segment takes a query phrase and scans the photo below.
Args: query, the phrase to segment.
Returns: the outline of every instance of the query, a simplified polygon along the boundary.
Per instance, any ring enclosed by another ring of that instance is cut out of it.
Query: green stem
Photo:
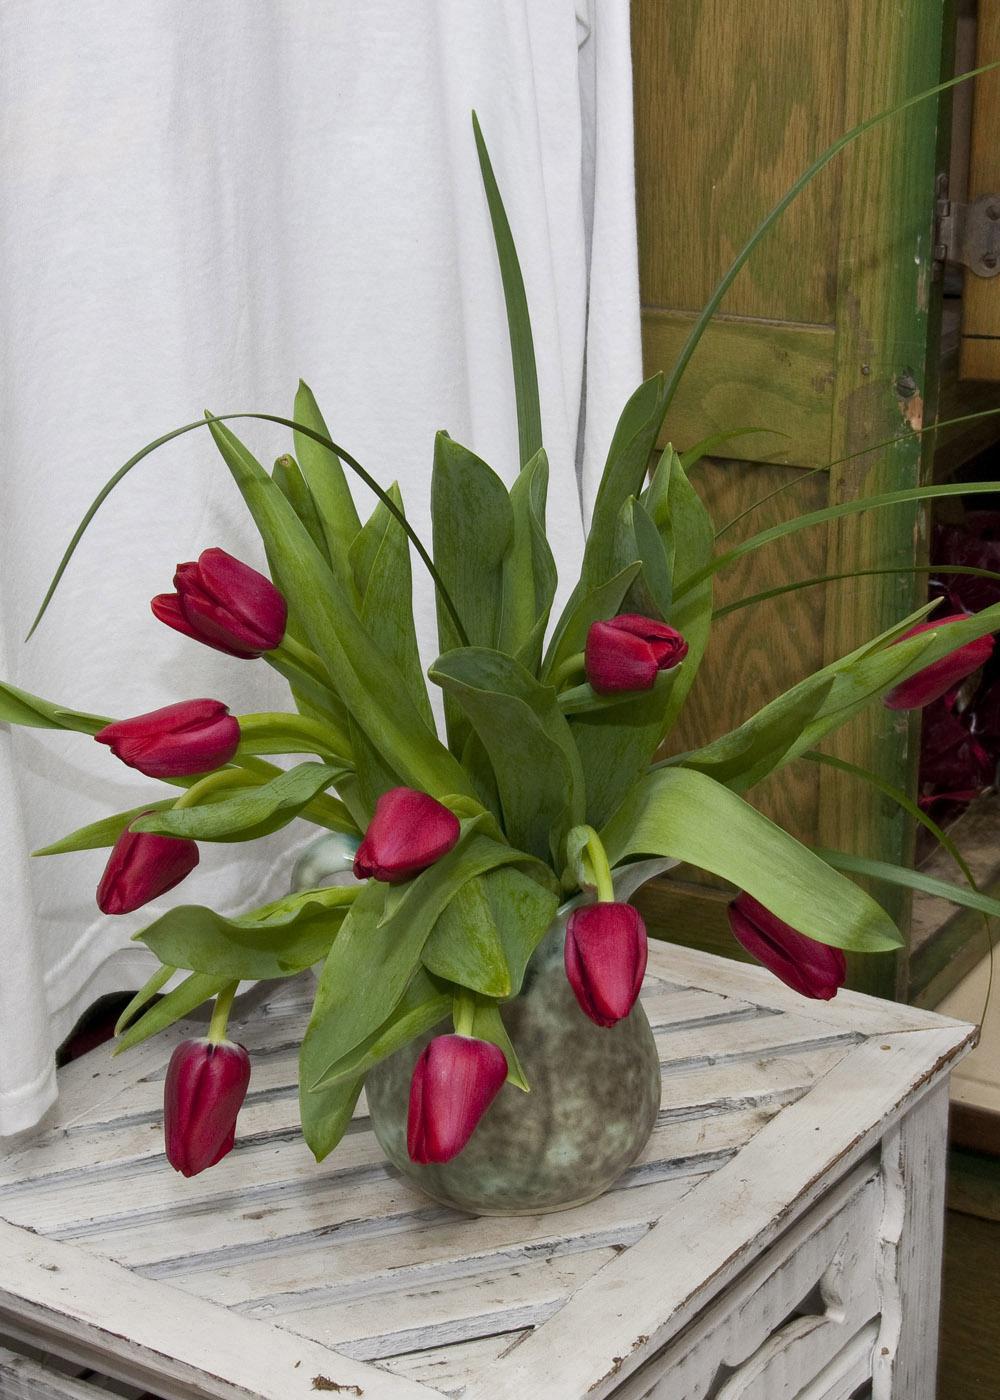
[[[474,994],[464,988],[457,988],[453,1001],[453,1021],[456,1034],[471,1037],[473,1033],[474,1020],[476,1005]]]
[[[296,641],[287,630],[279,646],[264,654],[264,659],[269,660],[274,659],[285,662],[289,667],[327,689],[331,689],[330,681],[324,670],[319,657],[313,651]]]
[[[326,794],[321,794],[304,807],[299,813],[300,817],[324,828],[354,837],[360,837],[362,833],[349,808],[338,799]]]
[[[594,877],[598,901],[612,903],[616,902],[616,898],[610,866],[603,844],[594,830],[588,839],[586,849]]]
[[[175,810],[197,805],[206,794],[226,787],[259,785],[243,768],[223,768],[204,777],[197,781],[177,798],[174,804]]]
[[[585,674],[585,652],[579,652],[570,656],[557,667],[549,683],[558,691],[565,689],[576,683],[576,678]]]
[[[229,984],[217,995],[208,1031],[207,1037],[212,1044],[217,1045],[225,1041],[229,1017],[234,999],[239,986],[238,980]]]

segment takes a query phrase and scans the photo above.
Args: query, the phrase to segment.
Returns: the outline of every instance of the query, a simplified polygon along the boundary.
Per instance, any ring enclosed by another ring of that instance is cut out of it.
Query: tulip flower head
[[[584,658],[586,677],[593,690],[601,695],[652,689],[658,672],[672,669],[682,661],[688,649],[684,636],[666,623],[636,614],[622,614],[608,620],[594,622],[588,630]]]
[[[136,833],[126,828],[119,836],[112,850],[97,890],[97,905],[104,914],[124,914],[139,908],[179,884],[199,863],[198,845],[192,840],[150,833]]]
[[[631,905],[608,901],[586,905],[573,911],[567,922],[564,950],[566,974],[581,1009],[598,1026],[611,1027],[629,1014],[639,994],[646,967],[648,952],[647,932],[641,914]]]
[[[508,1065],[503,1051],[496,1045],[470,1036],[447,1034],[433,1038],[420,1055],[412,1074],[407,1125],[407,1148],[410,1159],[419,1164],[446,1163],[463,1150],[507,1077]]]
[[[93,737],[100,743],[106,744],[122,762],[151,777],[164,778],[208,772],[228,763],[235,755],[240,739],[239,724],[223,703],[210,699],[196,699],[171,705],[105,726]]]
[[[194,1176],[219,1162],[234,1146],[236,1120],[246,1094],[251,1074],[250,1058],[245,1048],[226,1039],[216,1043],[207,1038],[185,1040],[176,1046],[170,1060],[164,1089],[164,1126],[167,1157],[173,1167],[187,1177]]]
[[[785,923],[745,892],[741,892],[730,904],[727,911],[731,931],[741,946],[789,987],[807,998],[831,1000],[846,980],[846,961],[843,951],[806,936]]]
[[[980,668],[992,655],[995,641],[991,635],[986,635],[965,643],[896,686],[884,696],[883,703],[888,708],[898,710],[921,709],[938,699],[959,682]],[[923,622],[906,632],[897,642],[962,620],[968,615],[959,613],[936,620]]]
[[[400,787],[385,792],[378,799],[373,816],[355,857],[354,874],[359,879],[372,878],[392,884],[402,883],[423,871],[451,850],[457,843],[461,830],[458,818],[447,808],[427,794],[413,789]]]
[[[287,619],[287,606],[284,598],[268,578],[218,547],[202,551],[198,561],[178,564],[174,577],[175,593],[159,595],[152,599],[151,608],[156,617],[174,629],[228,655],[244,659],[257,658],[279,646],[284,636]]]

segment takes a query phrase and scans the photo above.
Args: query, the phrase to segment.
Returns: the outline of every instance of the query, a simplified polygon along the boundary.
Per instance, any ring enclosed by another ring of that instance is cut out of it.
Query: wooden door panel
[[[964,282],[960,374],[963,379],[1000,380],[1000,276],[985,280],[966,271]],[[1000,72],[994,72],[977,79],[974,93],[969,168],[969,202],[987,193],[1000,193]],[[976,66],[1000,59],[1000,0],[978,0]]]

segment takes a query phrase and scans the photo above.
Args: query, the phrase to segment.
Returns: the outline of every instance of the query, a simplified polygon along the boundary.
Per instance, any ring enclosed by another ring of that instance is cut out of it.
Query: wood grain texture
[[[919,426],[935,412],[937,390],[935,297],[932,284],[933,196],[939,132],[939,102],[928,100],[870,132],[843,153],[837,277],[838,303],[833,456],[840,458]],[[861,79],[849,85],[844,117],[848,126],[940,80],[944,45],[942,0],[915,0],[903,8],[891,0],[849,4],[844,66]],[[819,777],[819,830],[822,845],[907,864],[912,854],[912,822],[880,794],[825,766]],[[830,524],[826,572],[917,563],[927,556],[923,512],[911,506],[855,514]],[[830,661],[910,612],[924,594],[918,577],[902,573],[831,586],[827,599],[825,650]],[[878,773],[909,792],[914,787],[917,726],[910,715],[872,706],[827,741],[828,751]],[[930,472],[929,448],[913,437],[842,464],[830,472],[830,503],[919,484]],[[852,983],[886,996],[906,994],[906,956],[851,958]],[[883,886],[873,892],[905,928],[909,904],[904,894]]]
[[[983,279],[965,271],[962,305],[963,312],[960,371],[962,379],[1000,381],[1000,278]],[[970,147],[968,200],[972,201],[986,193],[1000,193],[1000,143],[997,138],[1000,127],[1000,72],[992,72],[975,80]],[[976,67],[1000,59],[1000,0],[978,0]]]
[[[681,451],[713,434],[745,427],[778,429],[734,440],[733,447],[748,461],[771,461],[807,467],[823,466],[829,462],[829,419],[833,398],[833,327],[794,324],[783,322],[717,317],[710,325],[686,374],[659,438],[660,446],[670,441]],[[642,315],[644,371],[647,376],[659,370],[669,373],[694,322],[692,314],[646,308]]]
[[[941,1339],[937,1400],[995,1400],[1000,1372],[1000,1330],[996,1323],[1000,1310],[1000,1272],[996,1269],[1000,1252],[1000,1223],[948,1210],[945,1233]]]
[[[62,1373],[24,1355],[0,1346],[0,1395],[5,1400],[107,1400],[107,1392],[103,1387]]]
[[[815,155],[838,135],[844,126],[842,68],[830,56],[843,52],[844,1],[804,8],[798,0],[762,0],[750,8],[724,0],[635,0],[632,6],[639,248],[644,304],[668,310],[700,310],[724,268],[761,219]],[[836,246],[839,170],[831,167],[800,198],[740,276],[722,309],[730,314],[824,324],[834,320],[836,293],[830,273]]]

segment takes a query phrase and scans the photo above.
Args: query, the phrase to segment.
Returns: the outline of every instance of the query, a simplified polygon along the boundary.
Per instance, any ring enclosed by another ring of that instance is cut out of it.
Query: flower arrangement
[[[749,805],[743,794],[873,702],[914,708],[934,700],[989,657],[1000,606],[928,622],[929,605],[773,700],[737,728],[695,751],[660,758],[711,640],[713,576],[747,551],[841,513],[913,501],[920,493],[898,492],[813,513],[718,552],[714,525],[689,478],[708,443],[680,454],[668,446],[649,467],[680,372],[728,282],[723,278],[669,384],[654,376],[626,403],[608,453],[578,581],[558,619],[551,617],[557,574],[545,533],[547,478],[528,316],[514,245],[479,127],[475,128],[508,309],[519,419],[520,471],[510,489],[483,460],[444,433],[437,436],[431,480],[432,549],[415,536],[396,486],[384,489],[330,436],[310,389],[300,385],[291,419],[266,414],[206,416],[142,450],[102,491],[64,558],[43,609],[90,517],[123,474],[168,438],[206,425],[262,536],[271,578],[213,546],[176,568],[174,590],[151,600],[158,621],[242,663],[261,659],[287,678],[293,710],[235,716],[216,699],[185,699],[145,715],[112,720],[56,705],[10,686],[0,689],[0,717],[15,723],[83,732],[171,791],[63,837],[40,855],[111,847],[96,902],[109,916],[136,910],[188,878],[199,862],[199,842],[252,840],[300,819],[357,842],[353,886],[313,887],[233,916],[191,903],[172,908],[137,935],[163,964],[122,1015],[120,1049],[127,1049],[214,999],[209,1034],[175,1048],[165,1083],[165,1123],[168,1160],[187,1176],[216,1164],[230,1149],[251,1072],[248,1052],[225,1039],[228,1013],[240,981],[286,978],[322,964],[300,1058],[301,1127],[317,1160],[337,1146],[370,1069],[435,1027],[412,1072],[406,1142],[414,1163],[447,1162],[461,1152],[506,1081],[528,1090],[501,1008],[519,993],[532,955],[564,900],[577,899],[565,929],[565,973],[583,1018],[608,1029],[631,1015],[646,965],[646,930],[638,911],[615,897],[614,873],[640,857],[668,857],[710,870],[738,888],[729,913],[734,937],[803,996],[830,998],[845,981],[845,950],[873,953],[898,947],[901,936],[881,906],[841,871],[864,869],[858,858],[809,850]],[[411,545],[435,582],[440,654],[425,677],[419,660],[411,606]],[[267,472],[229,427],[230,417],[262,418],[291,428],[294,451]],[[358,519],[345,468],[362,477],[380,499],[368,521]],[[426,678],[443,691],[444,735],[437,733]],[[730,282],[767,221],[727,274]],[[270,758],[308,755],[284,769]]]

